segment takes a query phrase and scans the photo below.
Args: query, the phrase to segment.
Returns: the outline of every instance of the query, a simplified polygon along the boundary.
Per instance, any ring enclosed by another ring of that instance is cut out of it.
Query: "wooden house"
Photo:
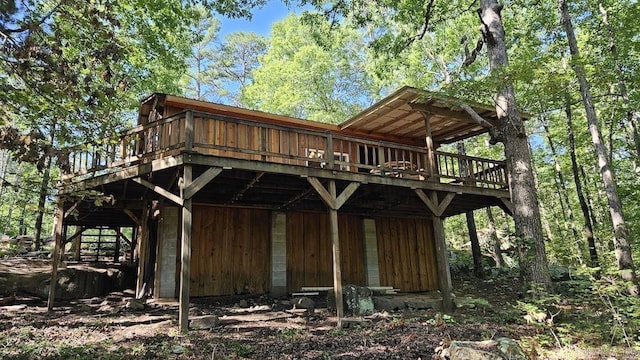
[[[63,216],[57,227],[59,242],[67,238],[67,226],[76,226],[79,232],[95,227],[134,227],[136,236],[131,240],[139,255],[138,294],[153,288],[154,297],[180,298],[180,325],[186,330],[189,297],[241,294],[294,293],[304,286],[332,286],[336,289],[338,313],[341,317],[341,286],[348,283],[365,286],[391,286],[405,292],[441,291],[445,309],[451,307],[451,283],[444,239],[443,218],[492,205],[511,207],[504,161],[440,152],[437,147],[487,132],[471,115],[496,123],[496,113],[491,107],[467,103],[441,95],[404,87],[340,125],[327,124],[156,93],[140,103],[138,126],[121,134],[117,141],[86,144],[70,152],[68,172],[60,190],[59,208],[64,214],[72,207],[76,216]],[[100,207],[73,196],[95,190],[114,199]]]

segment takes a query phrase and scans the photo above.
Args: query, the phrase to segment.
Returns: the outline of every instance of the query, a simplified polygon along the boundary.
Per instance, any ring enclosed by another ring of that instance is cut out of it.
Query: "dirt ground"
[[[507,336],[518,341],[532,359],[640,359],[640,352],[633,348],[609,345],[595,338],[591,341],[555,345],[546,327],[524,321],[520,312],[513,310],[512,303],[517,296],[515,279],[481,281],[470,278],[465,280],[457,280],[455,286],[460,306],[453,314],[448,315],[432,310],[409,310],[393,313],[377,313],[360,319],[361,323],[342,329],[335,329],[336,319],[327,309],[319,308],[312,313],[291,307],[288,299],[276,299],[268,297],[195,299],[190,309],[190,318],[211,315],[217,315],[218,325],[206,330],[194,330],[182,335],[177,329],[177,303],[147,300],[142,310],[127,307],[133,295],[132,291],[117,292],[101,297],[56,303],[53,312],[46,312],[46,303],[39,298],[19,294],[13,299],[2,297],[10,303],[0,307],[0,359],[7,359],[261,359],[436,359],[439,348],[445,347],[453,340],[483,340]]]

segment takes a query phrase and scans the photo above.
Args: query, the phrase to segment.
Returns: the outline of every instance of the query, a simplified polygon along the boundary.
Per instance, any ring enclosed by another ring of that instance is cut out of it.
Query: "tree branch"
[[[426,34],[428,29],[429,24],[431,19],[433,7],[435,0],[430,0],[427,6],[425,13],[423,25],[421,31],[417,34],[407,39],[405,43],[405,48],[409,46],[417,40],[422,40]]]
[[[474,121],[486,128],[492,128],[495,126],[492,124],[481,116],[472,108],[467,104],[465,103],[459,103],[458,106],[463,110],[469,114]]]

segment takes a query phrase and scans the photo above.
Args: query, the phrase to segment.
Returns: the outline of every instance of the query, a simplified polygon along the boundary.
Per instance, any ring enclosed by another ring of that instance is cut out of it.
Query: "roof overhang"
[[[433,141],[438,144],[451,143],[487,132],[488,128],[480,124],[465,110],[459,105],[464,104],[469,106],[480,116],[493,125],[498,125],[498,119],[495,109],[491,106],[465,101],[439,93],[431,92],[410,87],[403,87],[340,125],[341,130],[376,136],[387,136],[405,139],[409,142],[423,141],[426,136],[426,129],[425,118],[429,119]]]

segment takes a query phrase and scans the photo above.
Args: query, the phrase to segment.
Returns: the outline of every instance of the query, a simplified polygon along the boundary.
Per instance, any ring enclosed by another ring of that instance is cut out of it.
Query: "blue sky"
[[[253,10],[253,16],[251,20],[245,19],[232,19],[221,17],[220,35],[223,37],[229,33],[240,31],[249,31],[264,35],[265,36],[269,36],[272,24],[286,17],[292,10],[288,9],[281,0],[270,0],[263,8]]]

